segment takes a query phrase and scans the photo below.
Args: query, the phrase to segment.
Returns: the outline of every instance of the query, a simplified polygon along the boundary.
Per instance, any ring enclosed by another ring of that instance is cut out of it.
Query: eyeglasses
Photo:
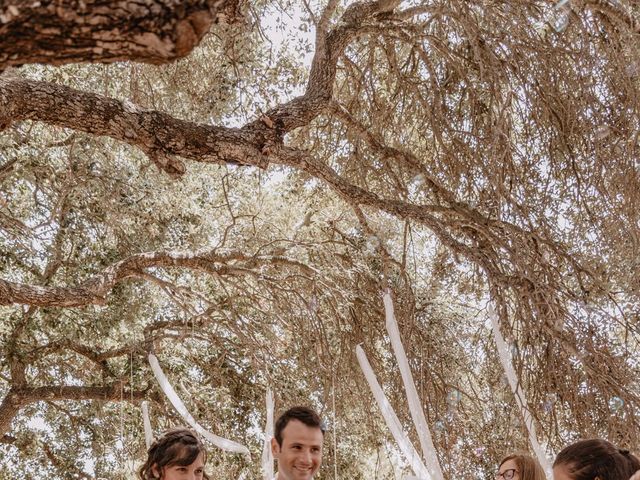
[[[508,469],[503,472],[497,474],[496,479],[497,480],[501,478],[505,480],[512,480],[517,472],[517,470],[515,469]]]

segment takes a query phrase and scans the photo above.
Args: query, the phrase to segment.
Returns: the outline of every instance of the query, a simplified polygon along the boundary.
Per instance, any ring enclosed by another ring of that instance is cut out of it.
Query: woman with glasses
[[[517,454],[505,457],[501,462],[496,476],[496,480],[546,480],[544,472],[537,460],[529,455],[525,454]]]
[[[638,477],[633,474],[640,470],[640,460],[627,450],[618,448],[606,440],[598,439],[592,439],[579,441],[562,450],[557,456],[553,466],[554,480],[628,480],[633,476],[634,480]]]

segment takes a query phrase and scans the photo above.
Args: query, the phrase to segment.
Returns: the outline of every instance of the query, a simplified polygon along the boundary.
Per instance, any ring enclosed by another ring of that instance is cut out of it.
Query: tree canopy
[[[358,0],[219,0],[179,2],[146,0],[109,6],[98,2],[3,2],[0,11],[0,231],[0,478],[125,478],[145,454],[140,402],[148,399],[155,433],[181,421],[153,378],[146,356],[153,351],[196,419],[216,433],[250,446],[255,463],[213,450],[207,468],[214,478],[235,478],[246,469],[258,479],[265,390],[275,391],[277,409],[300,403],[315,405],[329,423],[322,478],[392,478],[403,468],[355,358],[355,347],[362,344],[403,423],[411,425],[403,390],[384,327],[382,291],[392,290],[401,333],[446,478],[487,476],[503,454],[528,447],[526,431],[496,353],[486,306],[493,303],[541,439],[552,453],[576,437],[600,436],[633,448],[639,441],[640,195],[640,9],[628,0]]]

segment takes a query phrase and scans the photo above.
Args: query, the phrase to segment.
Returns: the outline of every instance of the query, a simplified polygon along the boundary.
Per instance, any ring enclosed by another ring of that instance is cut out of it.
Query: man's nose
[[[303,461],[307,464],[311,464],[312,460],[312,456],[310,451],[307,450],[302,453]]]

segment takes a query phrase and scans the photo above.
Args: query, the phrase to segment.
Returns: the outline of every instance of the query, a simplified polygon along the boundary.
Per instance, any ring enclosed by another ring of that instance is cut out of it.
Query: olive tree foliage
[[[181,45],[179,54],[145,55],[120,26],[124,41],[117,51],[50,49],[40,56],[22,45],[2,67],[39,61],[57,65],[82,60],[95,63],[52,67],[28,65],[0,76],[0,315],[0,434],[3,440],[0,476],[26,472],[37,478],[124,477],[130,464],[144,458],[139,402],[149,399],[155,432],[181,422],[156,385],[145,358],[153,351],[196,418],[216,433],[248,444],[258,459],[266,388],[275,389],[278,407],[311,402],[330,420],[322,478],[395,478],[393,447],[354,359],[354,347],[362,344],[409,432],[405,398],[384,330],[381,291],[392,288],[402,335],[446,476],[485,476],[505,451],[527,448],[525,430],[501,373],[484,308],[489,299],[494,303],[531,411],[551,452],[577,436],[603,436],[625,445],[637,445],[638,419],[639,206],[639,118],[640,47],[637,5],[624,1],[321,1],[263,1],[257,2],[192,2],[211,22],[196,23],[190,9],[167,10],[162,26],[148,25],[165,44]],[[236,478],[245,468],[257,477],[258,465],[213,451],[207,468],[215,478]],[[20,10],[7,4],[1,22],[21,32]],[[120,59],[162,64],[189,53],[183,60],[161,66],[113,62]],[[214,22],[221,4],[233,6],[233,14]],[[191,29],[173,29],[171,18],[187,18]],[[170,35],[195,31],[188,43]],[[273,32],[289,27],[282,39]]]

